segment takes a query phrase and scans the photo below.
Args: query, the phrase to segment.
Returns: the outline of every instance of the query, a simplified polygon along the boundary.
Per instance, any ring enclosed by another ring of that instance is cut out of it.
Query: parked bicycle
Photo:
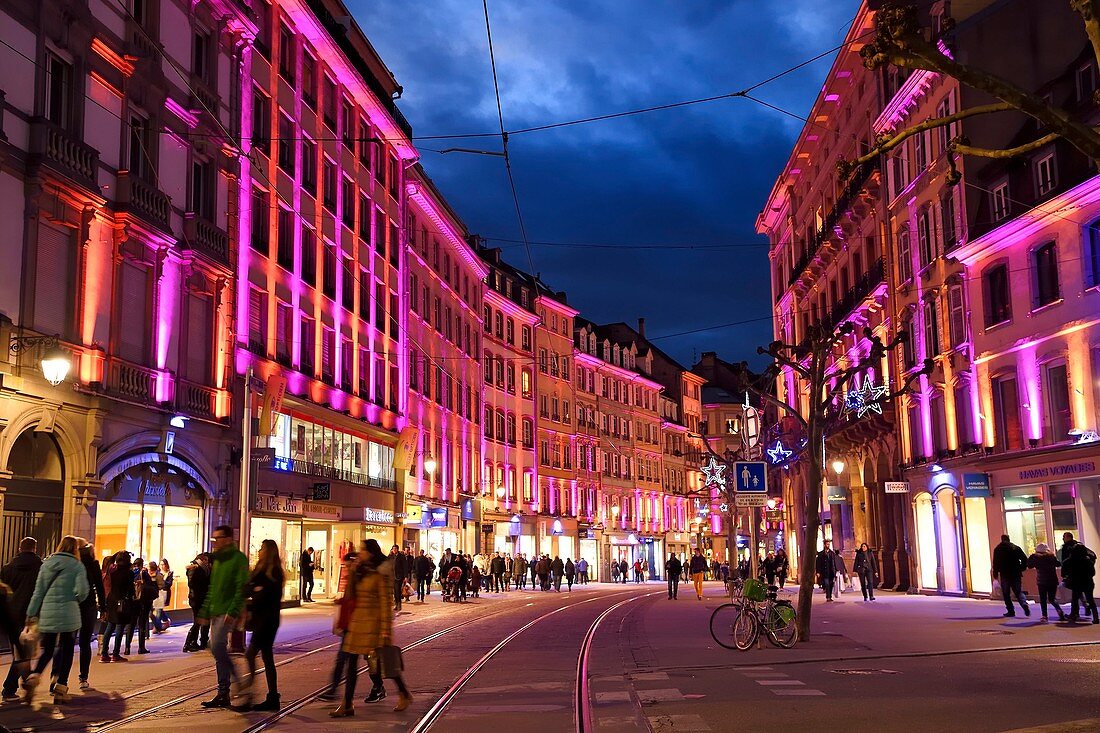
[[[778,586],[767,585],[756,579],[744,580],[740,599],[720,606],[711,614],[710,631],[716,642],[726,648],[744,651],[750,649],[756,642],[762,629],[769,642],[778,647],[791,649],[797,640],[796,612],[790,601],[777,599]]]

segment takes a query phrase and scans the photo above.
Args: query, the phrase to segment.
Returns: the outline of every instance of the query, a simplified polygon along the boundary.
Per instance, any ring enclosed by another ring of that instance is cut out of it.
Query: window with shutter
[[[288,362],[291,352],[291,343],[293,339],[293,310],[290,304],[281,301],[277,303],[276,324],[276,357]]]
[[[50,335],[57,334],[67,340],[72,340],[74,326],[75,240],[73,230],[54,226],[44,221],[40,221],[38,233],[37,262],[34,287],[34,329]]]
[[[304,316],[301,321],[300,344],[300,360],[301,370],[307,374],[312,375],[315,370],[315,319]]]
[[[333,379],[333,366],[335,331],[327,327],[323,327],[322,340],[322,378]]]
[[[188,300],[187,323],[187,345],[185,359],[185,378],[201,384],[209,384],[212,373],[212,342],[213,324],[211,300],[205,296],[191,295]]]
[[[125,262],[120,267],[120,291],[119,330],[120,334],[119,355],[126,360],[143,364],[148,360],[149,308],[149,282],[148,271],[144,268]]]
[[[965,318],[962,287],[959,283],[949,286],[948,293],[948,303],[950,320],[949,324],[951,345],[956,347],[965,340]]]
[[[249,298],[249,346],[255,353],[266,353],[267,318],[267,293],[257,288],[251,288]]]

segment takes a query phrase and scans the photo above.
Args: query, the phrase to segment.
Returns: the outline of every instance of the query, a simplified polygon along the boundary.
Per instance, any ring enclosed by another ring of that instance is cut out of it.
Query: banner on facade
[[[409,504],[406,508],[406,512],[404,520],[404,525],[415,526],[419,526],[423,524],[423,506],[416,504]],[[371,511],[371,510],[368,509],[364,512]],[[369,519],[365,521],[373,521]]]
[[[963,494],[965,498],[987,498],[992,496],[989,473],[963,473]]]
[[[287,385],[287,379],[280,374],[272,374],[267,380],[264,391],[258,427],[258,437],[266,437],[271,435],[275,419],[281,409]]]
[[[448,508],[444,507],[436,507],[429,510],[428,517],[427,527],[431,528],[443,528],[448,526]]]
[[[888,481],[884,483],[884,492],[888,494],[904,494],[909,493],[909,483],[902,481]]]
[[[466,498],[461,505],[461,519],[467,521],[476,521],[477,517],[477,507],[476,500],[472,498]]]
[[[419,431],[417,427],[409,425],[403,428],[399,434],[397,445],[394,452],[393,466],[396,471],[408,471],[412,468],[416,453],[416,447]]]

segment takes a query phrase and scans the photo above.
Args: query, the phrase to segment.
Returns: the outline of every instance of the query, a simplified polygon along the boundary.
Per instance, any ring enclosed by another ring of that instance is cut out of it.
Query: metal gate
[[[38,553],[43,556],[51,554],[59,543],[62,536],[62,514],[58,512],[4,511],[2,532],[0,532],[0,563],[6,564],[18,553],[19,543],[24,537],[34,537],[38,542]]]

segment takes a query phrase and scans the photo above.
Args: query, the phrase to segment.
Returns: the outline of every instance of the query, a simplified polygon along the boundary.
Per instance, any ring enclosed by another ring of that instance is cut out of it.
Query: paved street
[[[1092,626],[1039,625],[1036,615],[1003,620],[1001,605],[989,601],[883,594],[871,605],[849,592],[830,605],[817,598],[814,639],[788,651],[767,646],[742,653],[721,648],[709,637],[709,615],[722,599],[720,586],[709,583],[703,603],[683,592],[677,602],[668,602],[662,584],[647,585],[592,585],[567,594],[523,592],[486,596],[463,605],[443,605],[435,595],[426,605],[410,604],[398,618],[398,641],[406,650],[407,677],[415,703],[404,713],[391,712],[394,694],[376,706],[362,703],[370,683],[361,675],[355,718],[335,721],[327,717],[334,704],[315,700],[330,673],[335,647],[326,604],[286,611],[276,652],[284,707],[279,716],[200,709],[213,681],[209,656],[180,654],[181,627],[151,641],[152,654],[127,664],[93,665],[93,689],[56,709],[41,692],[34,705],[8,704],[0,709],[0,723],[14,730],[93,731],[181,730],[199,725],[206,731],[359,729],[466,731],[505,730],[576,731],[579,654],[588,638],[585,694],[594,731],[764,731],[806,728],[815,731],[905,730],[917,724],[927,729],[981,731],[1100,731],[1100,702],[1094,692],[1100,676],[1100,628]]]

